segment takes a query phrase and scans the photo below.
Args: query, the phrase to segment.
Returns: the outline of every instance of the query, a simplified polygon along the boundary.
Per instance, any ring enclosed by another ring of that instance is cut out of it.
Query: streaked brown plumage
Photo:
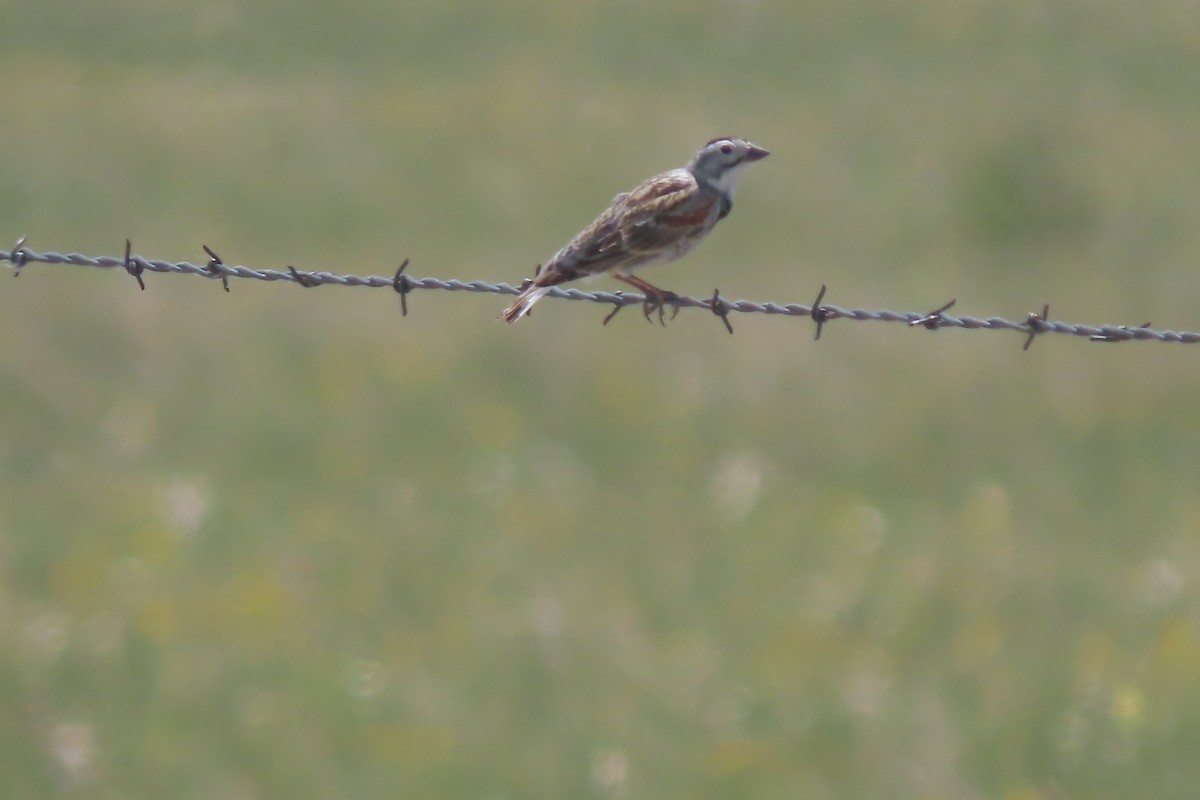
[[[553,286],[606,272],[642,290],[647,295],[646,313],[661,305],[668,293],[632,275],[631,270],[648,264],[671,261],[683,256],[729,213],[732,206],[732,193],[743,166],[766,156],[768,152],[738,138],[714,139],[702,148],[687,166],[654,176],[627,193],[617,195],[606,210],[558,251],[502,315],[510,324],[529,312],[530,307]]]

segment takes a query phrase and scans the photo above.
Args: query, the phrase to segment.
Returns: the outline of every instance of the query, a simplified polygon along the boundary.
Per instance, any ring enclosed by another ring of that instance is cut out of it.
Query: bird
[[[647,318],[658,308],[661,322],[662,308],[674,295],[632,275],[632,270],[649,264],[671,262],[684,256],[731,212],[733,192],[745,166],[769,156],[768,151],[740,137],[718,137],[707,142],[685,166],[658,174],[625,193],[618,194],[599,216],[552,256],[524,285],[513,303],[501,315],[510,325],[529,313],[533,305],[555,285],[606,273],[643,291],[646,299],[642,310]]]

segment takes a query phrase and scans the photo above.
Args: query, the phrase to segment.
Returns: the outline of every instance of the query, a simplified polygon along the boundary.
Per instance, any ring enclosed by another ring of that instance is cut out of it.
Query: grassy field
[[[604,307],[548,300],[514,328],[497,321],[504,297],[417,292],[404,319],[391,291],[293,286],[149,274],[145,293],[120,271],[32,265],[0,289],[0,793],[9,798],[979,798],[1192,798],[1200,779],[1200,353],[1184,346],[1042,337],[1025,353],[1020,335],[832,322],[818,343],[803,320],[740,315],[732,338],[709,314],[684,312],[665,330],[628,311],[603,328]],[[774,153],[743,177],[734,213],[695,254],[646,277],[683,293],[808,303],[823,282],[837,305],[922,311],[958,297],[957,313],[1018,318],[1048,302],[1058,320],[1200,329],[1199,17],[1188,3],[783,2],[360,3],[338,13],[320,3],[94,4],[0,2],[8,37],[0,55],[0,242],[27,235],[31,248],[119,256],[127,236],[144,257],[202,262],[204,242],[233,264],[388,275],[407,256],[412,274],[518,282],[620,192],[721,134],[745,135]]]

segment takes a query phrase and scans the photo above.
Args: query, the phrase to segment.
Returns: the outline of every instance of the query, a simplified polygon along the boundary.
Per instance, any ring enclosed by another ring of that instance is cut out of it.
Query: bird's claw
[[[657,310],[658,321],[665,327],[666,323],[665,316],[665,307],[670,304],[673,309],[671,320],[673,322],[679,311],[679,307],[676,303],[679,297],[675,292],[661,290],[657,293],[646,292],[643,304],[643,312],[647,321],[652,323],[651,316]]]

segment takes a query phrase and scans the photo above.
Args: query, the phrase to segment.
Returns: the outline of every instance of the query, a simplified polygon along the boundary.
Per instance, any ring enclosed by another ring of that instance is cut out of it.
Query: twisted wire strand
[[[848,308],[822,303],[824,287],[813,304],[724,300],[716,291],[711,299],[676,295],[667,300],[676,313],[681,308],[702,308],[721,317],[732,334],[728,318],[730,312],[805,317],[817,323],[818,338],[823,324],[836,319],[900,323],[933,330],[948,327],[972,330],[1012,330],[1027,336],[1026,348],[1038,334],[1051,333],[1083,337],[1092,341],[1109,342],[1138,340],[1192,344],[1200,342],[1200,332],[1156,329],[1149,326],[1088,325],[1048,319],[1048,307],[1019,321],[998,317],[955,316],[944,313],[954,301],[933,312],[904,312]],[[339,274],[327,271],[303,272],[290,267],[285,271],[226,264],[205,246],[212,258],[206,264],[148,259],[130,253],[127,257],[91,256],[78,253],[36,252],[24,246],[24,237],[9,251],[0,250],[0,261],[9,261],[15,277],[28,263],[61,264],[100,268],[123,268],[142,283],[142,272],[189,274],[226,282],[231,278],[292,282],[307,287],[330,285],[391,288],[404,296],[415,289],[517,295],[523,287],[479,280],[468,281],[430,277],[411,277],[403,273],[407,260],[394,276]],[[647,298],[637,293],[580,290],[575,288],[552,287],[546,297],[613,305],[615,310],[630,305],[643,306]]]

